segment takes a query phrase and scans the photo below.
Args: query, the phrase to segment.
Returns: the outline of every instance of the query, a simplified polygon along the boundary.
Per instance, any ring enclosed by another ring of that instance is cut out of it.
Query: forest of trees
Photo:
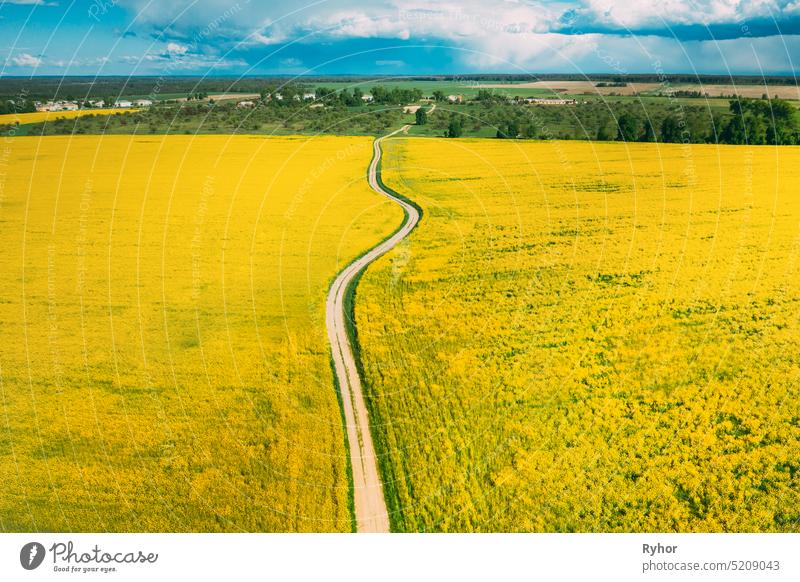
[[[730,101],[729,108],[731,115],[723,119],[710,119],[705,141],[728,144],[777,145],[794,145],[800,143],[800,128],[796,109],[790,102],[779,99],[738,99]],[[672,143],[692,141],[679,117],[672,115],[664,117],[657,132],[650,119],[643,120],[630,113],[624,113],[617,121],[618,128],[616,138],[621,141],[658,141]],[[607,133],[599,134],[597,139],[609,139]]]
[[[364,92],[360,87],[339,89],[323,86],[317,86],[313,91],[315,101],[330,106],[358,107],[364,104]],[[383,86],[374,86],[369,89],[373,103],[387,105],[397,105],[413,103],[423,98],[423,91],[417,88],[408,89],[396,88],[387,88]],[[295,96],[300,96],[312,91],[301,86],[289,84],[281,87],[270,87],[261,91],[262,101],[278,105],[290,105],[292,101],[296,101]],[[281,100],[267,98],[276,93],[282,95]]]
[[[375,103],[384,104],[403,104],[412,103],[420,100],[423,96],[423,91],[418,88],[413,88],[407,89],[395,87],[391,88],[387,88],[382,86],[374,86],[370,91]]]
[[[194,101],[177,104],[160,104],[132,113],[109,115],[96,115],[71,119],[59,119],[36,125],[28,134],[56,135],[71,134],[127,134],[131,133],[166,134],[247,134],[260,133],[273,135],[298,134],[378,135],[400,125],[403,121],[402,108],[377,107],[364,110],[356,110],[342,105],[338,102],[321,108],[312,108],[309,103],[284,96],[283,100],[272,100],[261,102],[255,108],[242,108],[231,102],[202,102]]]
[[[469,108],[451,109],[450,115],[458,116],[461,111],[463,134],[478,133],[483,128],[491,128],[498,139],[594,139],[600,141],[687,143],[761,144],[788,145],[800,144],[800,117],[795,106],[789,101],[778,99],[731,99],[727,113],[721,110],[712,113],[699,106],[672,107],[667,101],[643,103],[629,102],[592,102],[572,107],[538,106],[522,107],[501,103],[488,93],[478,96]],[[444,131],[444,135],[453,136],[449,130],[450,120],[446,118],[435,121]]]
[[[35,112],[35,107],[33,101],[27,99],[21,98],[12,99],[8,98],[0,99],[0,115],[9,114]]]
[[[319,87],[315,89],[315,96],[316,100],[327,105],[340,105],[353,107],[354,106],[359,106],[363,104],[363,91],[357,87],[352,90],[344,89],[340,91],[331,88],[323,87]]]
[[[796,108],[787,101],[779,99],[742,99],[730,101],[730,109],[732,116],[723,128],[719,138],[722,143],[737,144],[747,143],[759,145],[763,144],[776,145],[792,145],[800,143],[800,130],[798,126],[798,116]]]

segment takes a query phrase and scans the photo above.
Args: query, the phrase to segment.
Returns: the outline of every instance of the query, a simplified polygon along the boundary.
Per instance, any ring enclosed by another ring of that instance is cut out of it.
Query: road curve
[[[373,190],[398,204],[404,209],[406,216],[405,222],[396,233],[347,266],[337,277],[330,288],[326,304],[326,322],[335,370],[341,393],[350,452],[354,489],[355,518],[358,532],[389,532],[389,519],[378,470],[376,456],[369,427],[369,419],[355,357],[349,340],[345,307],[345,298],[348,290],[358,276],[366,267],[398,244],[409,234],[420,220],[419,211],[412,205],[384,190],[378,181],[377,170],[382,155],[381,141],[400,132],[405,132],[411,126],[407,125],[373,142],[373,157],[368,170],[368,183]]]

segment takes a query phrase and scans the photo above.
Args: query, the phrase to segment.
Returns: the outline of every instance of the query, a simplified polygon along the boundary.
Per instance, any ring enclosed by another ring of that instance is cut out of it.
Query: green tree
[[[745,123],[746,139],[747,143],[755,145],[764,145],[767,141],[766,129],[767,128],[763,118],[760,116],[750,114],[745,116]]]
[[[537,127],[533,124],[525,124],[521,130],[521,136],[528,139],[535,139],[538,134]]]
[[[661,135],[661,141],[668,143],[680,143],[682,140],[682,131],[679,123],[672,115],[665,117],[662,122],[660,131]]]
[[[421,126],[427,124],[427,113],[424,108],[420,107],[415,113],[416,119],[416,124]]]
[[[650,119],[647,119],[644,124],[644,132],[641,137],[641,141],[646,142],[656,142],[656,135],[652,123]]]
[[[766,143],[778,145],[783,144],[793,144],[797,143],[798,131],[798,117],[796,108],[790,102],[780,99],[774,99],[769,101],[769,110],[765,120],[767,125],[766,138]]]
[[[519,126],[516,120],[511,119],[506,121],[498,127],[496,134],[496,138],[507,139],[513,139],[519,136]]]
[[[720,142],[730,144],[743,144],[746,140],[746,132],[744,126],[742,115],[735,115],[725,125],[720,135]]]
[[[626,112],[621,115],[618,119],[618,132],[617,139],[620,141],[636,141],[640,134],[640,124],[638,118],[631,114]]]
[[[450,119],[447,131],[447,137],[452,138],[456,138],[461,137],[463,132],[463,128],[462,123],[460,118],[454,116]]]
[[[609,130],[608,123],[604,121],[605,122],[601,122],[598,128],[596,139],[599,141],[611,141],[613,138],[612,134]]]

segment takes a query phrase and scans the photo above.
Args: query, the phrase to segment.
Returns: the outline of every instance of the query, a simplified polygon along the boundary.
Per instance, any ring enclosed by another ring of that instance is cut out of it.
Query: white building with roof
[[[524,102],[528,104],[551,105],[573,105],[577,103],[576,99],[553,98],[526,98]]]
[[[67,111],[71,111],[80,109],[78,103],[70,101],[50,101],[43,103],[36,104],[37,111],[44,112]]]

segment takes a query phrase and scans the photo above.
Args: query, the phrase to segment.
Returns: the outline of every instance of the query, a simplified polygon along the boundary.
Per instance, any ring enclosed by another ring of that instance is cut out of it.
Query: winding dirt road
[[[346,267],[335,280],[330,289],[326,304],[326,322],[336,375],[339,382],[349,445],[354,486],[355,518],[358,532],[389,532],[389,520],[378,470],[377,461],[369,426],[369,419],[353,350],[348,337],[345,301],[348,289],[367,266],[401,242],[413,229],[420,220],[420,214],[414,206],[396,197],[382,188],[377,178],[377,169],[382,155],[381,141],[401,132],[407,132],[410,126],[406,125],[396,131],[375,140],[373,146],[373,157],[368,170],[368,183],[373,190],[398,204],[404,209],[406,216],[405,222],[397,232]]]

